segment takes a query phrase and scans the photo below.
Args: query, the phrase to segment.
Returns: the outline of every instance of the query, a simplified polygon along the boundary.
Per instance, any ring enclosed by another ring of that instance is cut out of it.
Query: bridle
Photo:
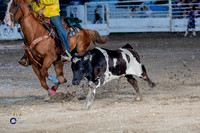
[[[8,14],[9,14],[12,22],[15,24],[16,23],[20,23],[27,17],[32,14],[31,11],[32,11],[30,7],[30,5],[27,5],[29,9],[30,10],[28,14],[25,15],[25,14],[22,9],[21,4],[20,2],[19,5],[18,3],[14,13],[8,12],[5,13]],[[17,13],[19,10],[20,8],[20,10],[23,14],[23,17],[21,19],[17,20],[15,20],[15,17]]]

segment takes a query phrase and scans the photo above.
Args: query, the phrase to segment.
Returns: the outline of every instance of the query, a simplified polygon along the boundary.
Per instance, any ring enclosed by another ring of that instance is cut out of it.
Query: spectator
[[[138,15],[136,9],[136,8],[132,8],[131,11],[130,16],[132,17],[130,18],[134,18]]]
[[[185,18],[189,17],[188,16],[188,11],[185,9],[183,12],[183,13],[182,17]]]
[[[99,14],[98,12],[97,14],[97,9],[94,10],[95,14],[95,17],[94,24],[102,24],[102,19],[100,15]]]
[[[141,6],[139,13],[138,11],[139,18],[144,18],[145,17],[145,13],[142,7]]]
[[[178,18],[179,15],[177,9],[177,7],[176,4],[172,10],[172,13],[173,19],[176,18],[174,19]]]
[[[177,13],[177,16],[178,14],[177,18],[182,18],[183,13],[184,9],[183,10],[182,5],[180,1],[177,5],[177,11],[176,9]]]
[[[189,16],[187,17],[189,17],[187,29],[185,33],[185,37],[188,35],[189,29],[192,29],[193,33],[193,36],[196,36],[195,25],[195,17],[194,13],[196,9],[195,8],[194,6],[193,9],[192,7],[190,13],[189,11]]]
[[[152,17],[152,11],[149,6],[146,6],[145,16],[146,15],[148,17]]]

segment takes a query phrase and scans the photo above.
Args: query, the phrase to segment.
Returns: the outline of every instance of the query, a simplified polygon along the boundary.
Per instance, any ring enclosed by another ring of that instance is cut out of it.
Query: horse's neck
[[[24,35],[24,37],[28,44],[30,44],[37,38],[45,34],[46,30],[44,30],[44,28],[35,18],[31,13],[30,15],[25,18],[20,24],[20,25],[22,29],[22,31]]]

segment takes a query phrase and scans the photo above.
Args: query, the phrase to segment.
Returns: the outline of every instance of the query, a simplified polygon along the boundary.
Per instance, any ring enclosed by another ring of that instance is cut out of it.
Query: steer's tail
[[[150,87],[154,87],[155,86],[155,82],[154,84],[150,79],[147,74],[146,69],[144,65],[140,66],[142,67],[142,71],[143,71],[141,75],[141,76],[144,80],[148,82],[148,84]]]
[[[98,32],[96,30],[84,29],[88,34],[90,38],[94,45],[96,45],[96,43],[101,44],[105,44],[108,40],[108,38],[104,36],[100,36]]]

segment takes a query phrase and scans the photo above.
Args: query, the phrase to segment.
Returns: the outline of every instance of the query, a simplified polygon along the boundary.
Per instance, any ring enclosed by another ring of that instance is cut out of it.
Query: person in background
[[[138,14],[137,15],[137,11],[135,7],[131,9],[131,13],[130,14],[131,18],[136,18]]]
[[[139,11],[137,13],[140,19],[141,18],[145,18],[146,16],[145,17],[145,12],[143,8],[144,7],[140,7]]]
[[[33,10],[39,15],[41,15],[45,17],[50,18],[50,21],[56,29],[58,34],[61,39],[65,49],[65,53],[62,55],[61,56],[63,60],[71,60],[71,58],[70,47],[68,41],[67,32],[64,28],[62,24],[62,19],[61,21],[60,13],[59,0],[30,0]],[[19,63],[20,64],[24,66],[27,60],[27,58],[25,54],[24,55],[20,60]]]
[[[193,36],[196,36],[195,25],[195,17],[194,13],[196,9],[194,8],[196,7],[192,7],[190,12],[189,13],[188,18],[189,18],[186,32],[185,33],[185,37],[188,35],[189,29],[192,29],[193,33]]]
[[[146,14],[146,16],[151,18],[152,17],[152,13],[153,13],[149,6],[146,6],[145,16]]]
[[[179,2],[177,4],[177,9],[176,9],[178,16],[176,17],[180,19],[183,18],[183,13],[184,9],[182,8],[182,4],[183,3]]]
[[[94,10],[95,14],[94,24],[102,24],[102,19],[100,15],[99,14],[98,12],[97,14],[97,9]]]

